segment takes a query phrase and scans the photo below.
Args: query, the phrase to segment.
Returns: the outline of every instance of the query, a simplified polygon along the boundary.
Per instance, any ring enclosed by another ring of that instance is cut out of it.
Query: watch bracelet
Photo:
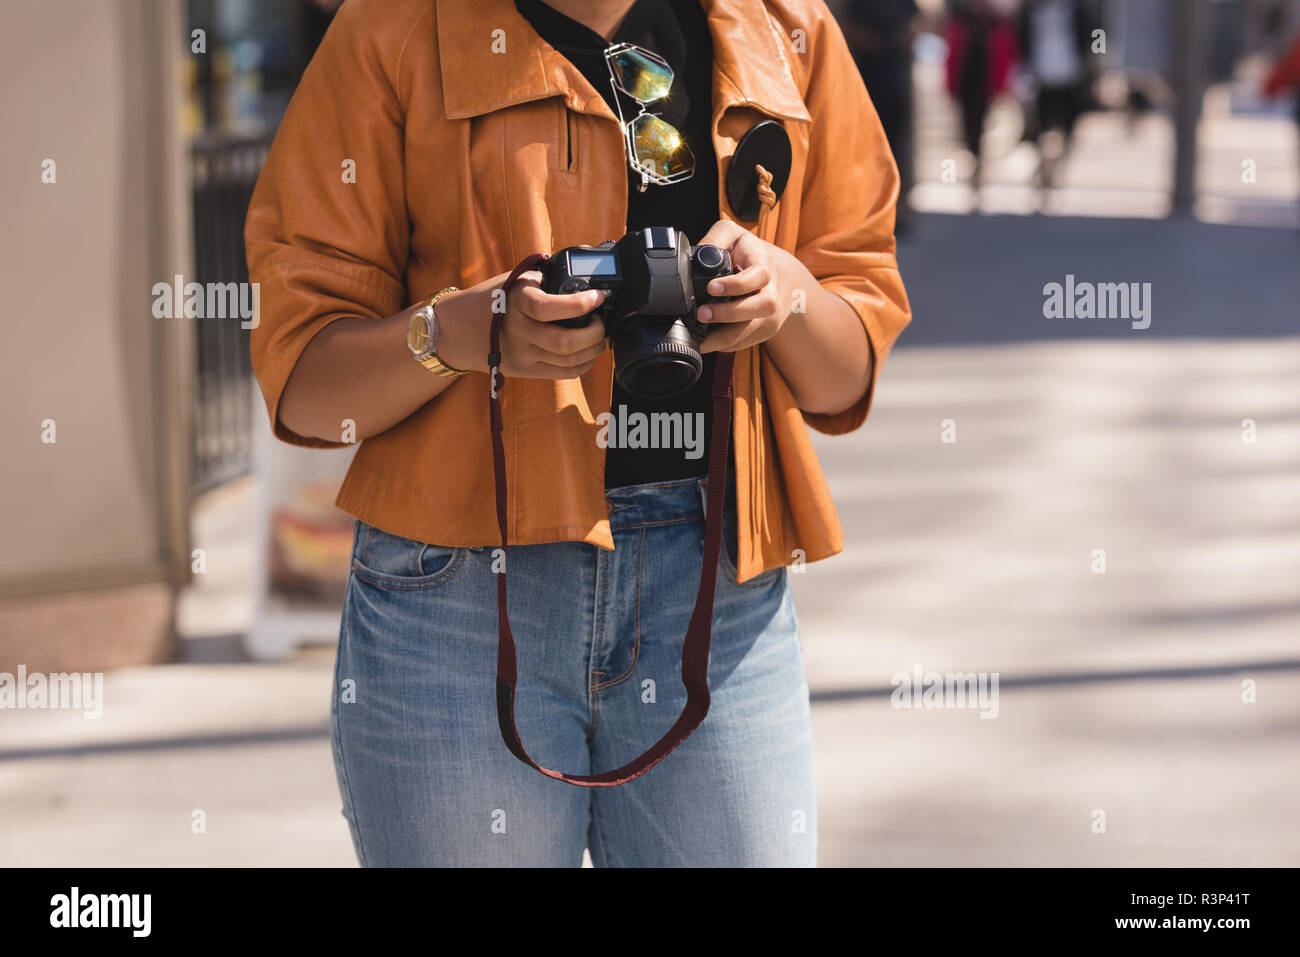
[[[456,369],[448,364],[435,353],[422,359],[416,360],[428,370],[442,377],[456,377],[466,374],[469,370]],[[456,286],[448,286],[438,292],[423,303],[421,309],[428,309],[431,317],[436,320],[434,309],[439,300],[449,293],[459,291]]]

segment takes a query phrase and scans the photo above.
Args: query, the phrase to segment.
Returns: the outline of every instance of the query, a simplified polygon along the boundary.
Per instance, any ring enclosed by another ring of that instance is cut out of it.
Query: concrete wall
[[[188,213],[176,105],[180,92],[175,68],[185,47],[179,0],[10,0],[0,5],[0,118],[6,144],[0,159],[5,218],[0,235],[3,346],[0,350],[0,433],[5,445],[0,477],[0,611],[0,671],[27,647],[58,660],[60,642],[88,661],[99,647],[116,646],[115,664],[130,659],[131,630],[146,621],[148,656],[164,653],[173,589],[185,576],[188,439],[188,329],[151,316],[152,284],[188,270]],[[111,625],[123,634],[95,636],[99,602],[135,609]],[[46,614],[41,594],[81,612]],[[44,161],[54,160],[55,183],[42,182]],[[56,442],[44,443],[45,420],[54,420]],[[53,633],[31,634],[48,617]]]

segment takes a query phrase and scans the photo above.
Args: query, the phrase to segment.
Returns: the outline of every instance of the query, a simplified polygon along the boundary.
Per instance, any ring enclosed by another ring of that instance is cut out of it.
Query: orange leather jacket
[[[449,285],[465,288],[510,269],[527,254],[617,238],[625,232],[627,176],[623,136],[616,117],[578,70],[539,37],[509,0],[346,0],[307,71],[281,125],[252,199],[245,230],[250,279],[260,284],[260,322],[251,335],[252,362],[278,438],[311,448],[341,445],[293,434],[278,421],[277,404],[296,361],[313,336],[337,317],[387,317]],[[782,375],[760,345],[736,356],[734,420],[739,581],[800,557],[809,562],[840,552],[844,537],[806,428],[845,433],[864,422],[883,361],[911,313],[896,263],[893,227],[899,180],[887,141],[840,31],[822,0],[703,0],[714,44],[713,137],[721,184],[740,135],[763,118],[781,120],[793,145],[793,165],[783,197],[763,217],[759,236],[794,253],[826,288],[846,299],[862,319],[875,356],[873,378],[858,404],[835,415],[801,414]],[[385,531],[444,546],[483,546],[497,543],[486,375],[471,372],[395,427],[362,442],[338,496],[338,507]],[[596,417],[610,408],[613,359],[609,350],[583,378],[565,381],[514,379],[503,394],[512,545],[572,540],[613,548],[604,495],[604,451],[596,441]],[[720,186],[721,217],[735,219]]]

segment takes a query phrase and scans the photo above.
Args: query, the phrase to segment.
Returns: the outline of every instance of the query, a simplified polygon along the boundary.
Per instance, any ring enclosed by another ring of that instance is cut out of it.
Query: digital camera
[[[594,289],[609,289],[608,299],[592,313],[557,323],[569,327],[586,327],[595,316],[603,322],[614,353],[616,382],[627,392],[644,399],[666,398],[686,392],[698,381],[704,365],[699,348],[709,329],[695,316],[699,305],[727,301],[735,297],[709,295],[705,290],[709,280],[734,273],[729,251],[713,245],[691,246],[688,239],[673,227],[648,227],[596,246],[569,246],[553,254],[543,269],[543,289],[548,293],[565,294]]]

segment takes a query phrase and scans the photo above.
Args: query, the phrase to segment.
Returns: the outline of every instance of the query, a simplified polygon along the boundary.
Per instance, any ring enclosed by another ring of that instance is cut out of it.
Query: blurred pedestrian
[[[1108,47],[1107,68],[1119,70],[1127,85],[1126,114],[1128,133],[1134,136],[1139,120],[1161,107],[1172,107],[1173,95],[1170,80],[1173,68],[1172,20],[1180,14],[1176,6],[1177,0],[1107,0],[1105,9]]]
[[[1300,130],[1300,33],[1297,33],[1287,50],[1277,62],[1265,81],[1263,91],[1266,96],[1276,97],[1288,90],[1297,90],[1295,102],[1295,119]]]
[[[1276,64],[1264,82],[1264,92],[1266,96],[1275,97],[1290,89],[1300,89],[1300,34],[1297,34],[1290,46]],[[1300,96],[1297,100],[1297,119],[1300,120]]]
[[[913,24],[919,13],[915,0],[848,0],[841,17],[841,25],[850,50],[880,119],[900,172],[901,190],[896,222],[896,233],[903,233],[910,219],[910,207],[906,200],[914,180],[913,145],[914,141],[912,63]]]
[[[1014,28],[1002,5],[986,0],[951,0],[946,36],[949,50],[947,64],[947,90],[960,107],[964,144],[976,161],[971,183],[977,190],[981,180],[981,142],[985,118],[992,100],[998,95],[1009,91],[1009,77],[1017,59],[1017,47]]]
[[[1083,0],[1029,0],[1021,11],[1019,27],[1020,48],[1027,73],[1034,85],[1033,115],[1027,118],[1040,152],[1039,184],[1044,190],[1055,185],[1057,170],[1068,154],[1077,120],[1088,104],[1092,73],[1088,66],[1095,22]]]

